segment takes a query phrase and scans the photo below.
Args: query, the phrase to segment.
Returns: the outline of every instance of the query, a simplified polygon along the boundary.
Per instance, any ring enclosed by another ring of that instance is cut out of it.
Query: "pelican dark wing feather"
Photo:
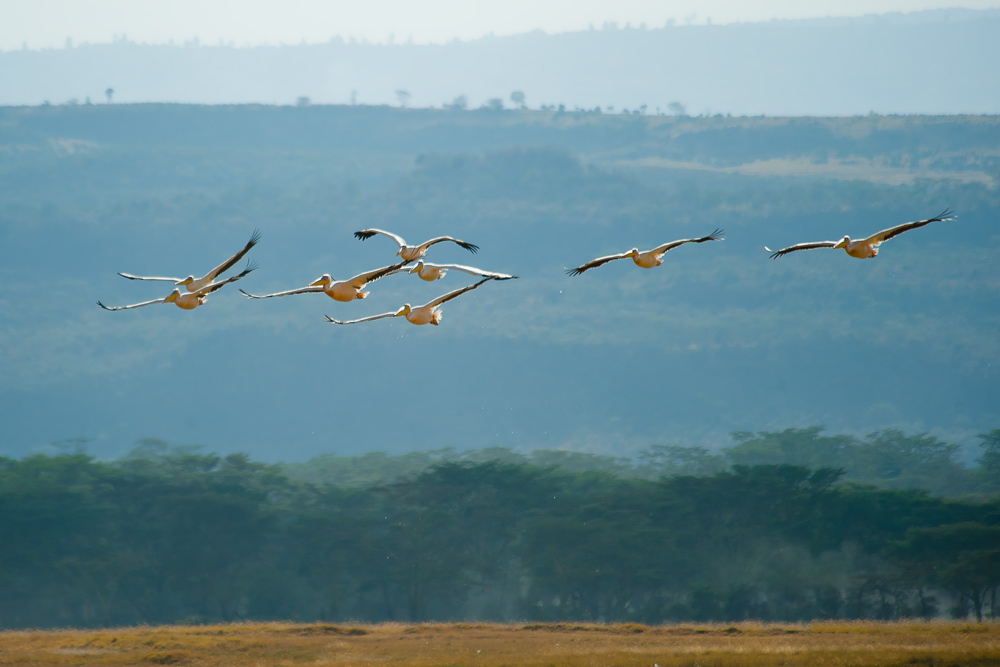
[[[765,246],[765,250],[771,253],[770,258],[775,259],[791,252],[802,250],[821,248],[832,248],[836,247],[837,243],[836,241],[824,241],[822,242],[801,243],[781,249],[777,251],[773,251]]]
[[[405,240],[395,234],[379,229],[372,228],[370,229],[362,230],[354,232],[354,236],[360,240],[366,240],[377,234],[382,234],[392,239],[401,247],[405,245]]]
[[[710,241],[724,240],[724,231],[717,228],[709,235],[704,237],[678,240],[667,243],[657,247],[652,251],[661,254],[674,248],[687,243],[702,243]]]
[[[577,276],[590,269],[595,268],[612,261],[626,258],[630,256],[630,253],[622,253],[618,254],[606,256],[595,259],[580,266],[566,271],[567,275],[572,276]]]
[[[255,230],[246,245],[238,252],[207,274],[214,280],[215,278],[231,268],[257,244],[261,236],[259,230]]]
[[[396,264],[359,274],[347,281],[351,286],[357,289],[361,289],[366,285],[375,281],[387,275],[397,272],[408,262],[404,261]]]
[[[220,289],[227,284],[237,281],[241,279],[258,268],[256,263],[248,261],[247,266],[241,273],[221,281],[211,283],[197,290],[194,294],[203,295],[208,295]]]
[[[924,226],[933,222],[946,221],[954,220],[957,216],[949,209],[947,209],[937,216],[924,220],[915,221],[901,224],[891,228],[881,231],[865,240],[867,243],[876,242],[883,242],[892,238],[904,232]]]
[[[420,247],[425,248],[438,243],[448,241],[453,242],[465,249],[475,254],[479,251],[479,246],[448,236],[440,236],[432,239],[420,245]]]

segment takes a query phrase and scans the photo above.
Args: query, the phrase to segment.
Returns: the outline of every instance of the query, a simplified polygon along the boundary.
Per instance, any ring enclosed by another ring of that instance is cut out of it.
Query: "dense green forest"
[[[273,619],[354,621],[488,619],[492,620],[695,621],[928,618],[938,616],[996,618],[1000,574],[1000,430],[981,436],[981,455],[969,478],[994,495],[959,499],[849,482],[842,469],[788,464],[735,464],[720,466],[701,450],[651,449],[643,461],[624,473],[620,463],[540,452],[528,460],[503,452],[483,453],[479,460],[443,460],[390,482],[364,483],[363,462],[339,462],[346,475],[343,484],[305,482],[278,466],[255,462],[245,455],[217,456],[149,441],[124,459],[104,463],[80,453],[0,460],[0,628],[121,625]],[[731,461],[790,454],[812,458],[809,442],[858,448],[859,442],[809,430],[744,436],[724,455]],[[954,473],[929,439],[882,432],[860,447],[882,452],[881,463],[913,471]],[[939,456],[885,456],[887,441],[894,439]]]
[[[510,464],[555,467],[570,473],[599,472],[622,477],[648,480],[685,475],[703,476],[722,472],[734,466],[789,465],[814,469],[827,468],[839,470],[843,481],[898,490],[912,489],[949,497],[983,496],[1000,492],[1000,478],[995,477],[1000,465],[1000,428],[978,436],[976,465],[968,466],[958,459],[960,447],[927,434],[909,435],[894,429],[886,429],[861,438],[848,434],[827,435],[820,426],[774,432],[735,432],[730,436],[737,444],[714,451],[701,446],[653,445],[631,458],[567,450],[536,450],[527,454],[500,447],[459,451],[452,448],[394,455],[383,452],[370,452],[355,456],[322,455],[306,462],[278,464],[288,477],[305,482],[346,487],[363,487],[394,482],[402,477],[418,475],[439,464],[500,462]],[[132,455],[164,450],[169,445],[159,439],[144,439]]]

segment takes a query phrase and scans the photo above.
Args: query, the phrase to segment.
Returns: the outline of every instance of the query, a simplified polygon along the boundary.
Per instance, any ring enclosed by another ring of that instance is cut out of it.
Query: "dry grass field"
[[[407,667],[456,666],[645,666],[825,666],[975,666],[1000,665],[1000,623],[932,622],[928,623],[696,624],[666,626],[570,624],[389,624],[353,626],[285,623],[123,628],[106,630],[12,631],[0,633],[0,665],[184,665],[268,667],[299,665],[369,665],[381,663]]]

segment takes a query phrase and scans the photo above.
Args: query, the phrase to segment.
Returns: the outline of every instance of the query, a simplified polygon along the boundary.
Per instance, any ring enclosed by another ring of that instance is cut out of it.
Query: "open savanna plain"
[[[160,664],[219,666],[347,665],[389,664],[410,667],[451,666],[696,666],[833,666],[894,665],[955,666],[1000,665],[1000,624],[953,622],[831,623],[802,624],[688,624],[668,626],[572,624],[414,624],[344,625],[283,623],[145,627],[92,630],[18,631],[0,632],[0,665],[137,665]]]

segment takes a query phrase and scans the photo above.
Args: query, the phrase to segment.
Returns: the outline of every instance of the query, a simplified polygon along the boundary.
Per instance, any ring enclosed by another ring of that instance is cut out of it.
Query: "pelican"
[[[402,262],[397,264],[366,272],[344,281],[334,281],[330,275],[326,273],[305,287],[264,295],[257,295],[248,293],[241,289],[242,293],[249,298],[258,299],[309,293],[325,293],[336,301],[345,302],[366,298],[370,292],[362,291],[365,286],[384,276],[399,270],[406,262]]]
[[[772,253],[770,257],[774,259],[794,251],[821,248],[843,248],[849,256],[861,259],[877,257],[881,243],[894,237],[904,232],[924,226],[933,222],[953,220],[957,217],[949,208],[936,217],[901,224],[860,240],[852,240],[849,236],[845,236],[839,241],[826,241],[796,244],[777,251],[773,251],[765,246],[765,250]]]
[[[402,237],[386,231],[372,228],[355,232],[354,236],[361,240],[365,240],[377,234],[382,234],[394,240],[400,248],[396,254],[408,262],[424,257],[429,247],[434,244],[446,241],[453,242],[473,253],[477,252],[479,247],[473,244],[462,241],[449,236],[442,236],[431,239],[419,245],[408,245]]]
[[[130,305],[110,307],[104,305],[100,300],[96,303],[105,310],[113,311],[137,308],[159,303],[173,303],[183,310],[192,310],[205,303],[207,296],[229,283],[239,280],[257,268],[256,264],[248,263],[247,268],[239,274],[219,282],[206,285],[195,291],[182,293],[179,288],[174,288],[172,292],[166,297]]]
[[[662,264],[662,258],[665,253],[678,246],[688,243],[699,243],[724,239],[724,232],[717,228],[713,233],[706,237],[676,240],[641,253],[636,247],[625,253],[597,258],[581,266],[566,271],[569,276],[577,276],[588,270],[618,259],[631,258],[637,266],[648,269]]]
[[[185,286],[189,292],[197,292],[202,288],[213,283],[218,276],[232,267],[257,243],[260,237],[259,231],[255,230],[247,244],[237,253],[202,277],[196,279],[192,274],[183,279],[170,277],[156,277],[140,276],[119,272],[118,275],[133,280],[158,281],[169,281],[178,286]]]
[[[455,264],[436,264],[427,262],[423,259],[419,259],[415,265],[410,268],[402,268],[397,270],[409,273],[417,273],[422,280],[430,282],[444,277],[448,270],[454,270],[481,277],[487,277],[496,280],[505,280],[518,278],[518,276],[487,271],[472,267]]]
[[[478,287],[487,281],[495,279],[487,277],[474,284],[453,291],[438,297],[427,304],[413,308],[409,303],[404,304],[401,308],[396,311],[349,321],[341,321],[326,316],[327,321],[337,324],[353,324],[386,318],[403,316],[414,325],[423,325],[428,324],[439,325],[442,317],[440,308],[444,303]]]

